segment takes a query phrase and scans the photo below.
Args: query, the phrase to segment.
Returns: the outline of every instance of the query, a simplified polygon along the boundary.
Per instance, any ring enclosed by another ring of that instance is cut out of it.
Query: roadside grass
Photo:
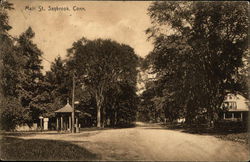
[[[32,131],[16,132],[12,132],[0,131],[0,160],[17,161],[17,160],[26,161],[59,161],[63,160],[78,161],[84,161],[97,160],[102,158],[98,155],[87,150],[84,145],[86,145],[85,141],[68,141],[45,139],[23,139],[19,137],[27,137],[43,135],[52,135],[69,134],[66,136],[72,136],[77,138],[80,137],[86,137],[94,135],[99,133],[104,130],[110,130],[115,128],[101,128],[92,127],[88,128],[81,128],[79,133],[72,134],[69,132],[45,131],[39,132],[41,131]]]
[[[228,140],[241,143],[245,144],[249,144],[249,133],[245,132],[241,133],[235,133],[220,135],[213,135],[216,137],[224,140]]]
[[[205,135],[210,135],[220,139],[225,140],[237,142],[248,145],[249,143],[249,133],[248,131],[240,130],[221,130],[209,128],[205,127],[207,126],[195,127],[188,127],[184,125],[180,124],[162,124],[162,126],[168,129],[177,130],[179,130],[186,133],[196,134]]]
[[[0,140],[1,151],[0,154],[1,160],[8,160],[37,161],[51,160],[55,161],[64,160],[94,160],[99,158],[96,154],[92,153],[83,147],[64,141],[47,140],[39,139],[30,139],[26,140],[14,137],[7,137],[3,136]]]

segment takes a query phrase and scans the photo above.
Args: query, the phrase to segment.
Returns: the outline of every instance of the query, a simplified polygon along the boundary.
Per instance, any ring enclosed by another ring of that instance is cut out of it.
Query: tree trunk
[[[97,101],[97,127],[100,128],[101,126],[101,105],[100,101]]]
[[[117,111],[115,109],[114,122],[114,126],[118,125],[117,124]]]
[[[102,109],[102,128],[106,127],[105,126],[106,120],[106,111],[104,107]]]
[[[112,110],[110,116],[110,125],[113,127],[115,127],[115,111],[114,106],[112,106]]]
[[[213,124],[214,120],[213,122],[213,118],[214,114],[213,107],[209,107],[211,108],[208,108],[208,117],[209,127],[212,128],[213,128],[214,125]]]
[[[102,114],[101,113],[104,99],[102,95],[102,93],[96,93],[96,97],[95,95],[97,106],[97,126],[99,129],[102,125],[102,120],[101,122],[102,117],[101,116]]]

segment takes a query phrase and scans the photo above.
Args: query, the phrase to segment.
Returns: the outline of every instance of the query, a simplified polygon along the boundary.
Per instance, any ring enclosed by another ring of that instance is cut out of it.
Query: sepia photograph
[[[249,26],[249,3],[245,1],[99,1],[63,0],[0,0],[0,161],[7,161],[246,161],[250,161],[249,142],[250,79]]]

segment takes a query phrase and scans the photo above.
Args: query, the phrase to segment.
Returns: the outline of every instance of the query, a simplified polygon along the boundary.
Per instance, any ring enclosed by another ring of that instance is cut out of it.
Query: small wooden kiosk
[[[68,102],[64,107],[56,111],[55,111],[57,122],[57,126],[56,124],[57,131],[72,131],[72,115],[73,109]],[[76,128],[78,128],[78,119],[80,111],[79,110],[75,110],[75,129],[78,130],[80,130]]]

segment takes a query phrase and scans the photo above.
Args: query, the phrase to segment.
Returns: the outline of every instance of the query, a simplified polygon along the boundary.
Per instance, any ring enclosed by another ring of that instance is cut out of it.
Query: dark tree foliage
[[[17,96],[17,94],[15,88],[17,83],[18,69],[18,59],[15,53],[14,48],[13,41],[8,32],[11,28],[11,27],[8,23],[8,19],[7,10],[13,9],[11,4],[7,2],[2,2],[0,5],[0,69],[1,81],[0,79],[1,87],[1,95],[5,96]]]
[[[138,57],[135,55],[134,50],[130,47],[126,45],[117,43],[116,41],[98,39],[91,41],[83,38],[72,44],[74,46],[68,50],[68,65],[72,71],[75,71],[76,78],[84,85],[86,90],[95,98],[97,109],[97,127],[104,127],[106,120],[106,106],[104,106],[105,100],[105,95],[108,90],[119,82],[123,82],[129,85],[135,85],[136,83]]]
[[[244,67],[243,58],[246,57],[248,24],[248,6],[246,2],[154,2],[149,8],[148,13],[152,21],[152,26],[146,31],[154,42],[154,49],[150,55],[146,58],[148,66],[156,75],[158,86],[162,88],[158,92],[159,102],[162,107],[167,110],[166,112],[170,118],[180,116],[179,112],[185,113],[187,123],[192,123],[197,119],[197,115],[206,112],[209,121],[214,120],[214,116],[220,107],[225,95],[230,92],[232,93],[241,92],[245,89],[242,83],[242,73],[240,72]]]
[[[16,39],[9,35],[8,32],[12,27],[8,24],[8,17],[7,10],[13,9],[12,4],[7,2],[8,1],[4,1],[0,3],[0,121],[0,125],[1,125],[0,129],[9,130],[13,130],[16,126],[16,125],[24,123],[30,119],[28,115],[27,110],[23,108],[18,97],[18,92],[17,88],[19,84],[18,76],[20,75],[20,59],[16,50],[14,43]]]
[[[68,70],[65,64],[65,61],[60,58],[62,57],[58,57],[53,61],[55,62],[52,62],[50,71],[46,72],[45,79],[45,83],[47,83],[50,88],[49,94],[50,96],[50,102],[49,100],[50,106],[49,104],[46,110],[48,116],[53,116],[53,112],[58,109],[62,108],[67,103],[67,99],[70,99],[70,94],[72,87],[72,80]]]
[[[138,109],[138,120],[146,122],[151,121],[152,121],[156,122],[157,120],[158,115],[157,106],[156,108],[154,100],[157,95],[156,92],[156,87],[152,81],[151,82],[147,81],[149,82],[146,82],[146,89],[140,96],[140,105]]]
[[[2,2],[1,0],[0,7],[0,32],[1,32],[0,34],[4,34],[8,35],[7,31],[8,32],[12,27],[11,27],[8,22],[9,18],[8,17],[7,10],[11,10],[15,8],[11,7],[13,6],[13,4],[6,1]]]
[[[136,89],[135,85],[126,83],[127,82],[120,81],[114,86],[110,87],[105,95],[105,102],[104,104],[106,108],[106,118],[107,118],[109,122],[109,126],[116,127],[126,127],[131,125],[133,121],[135,121],[136,117],[137,107],[139,101],[136,93]]]
[[[7,97],[9,98],[4,98],[1,100],[0,107],[0,112],[1,110],[0,117],[0,129],[2,130],[6,130],[11,131],[9,130],[14,130],[17,125],[22,124],[29,121],[28,120],[31,118],[28,116],[28,114],[25,109],[24,110],[22,106],[20,103],[17,98],[11,97]]]
[[[30,116],[32,117],[32,121],[31,122],[39,120],[38,117],[42,114],[44,110],[43,109],[44,107],[40,104],[43,104],[42,98],[40,97],[43,87],[41,87],[43,83],[43,76],[41,72],[42,67],[41,64],[41,58],[42,52],[38,49],[37,45],[33,43],[32,39],[34,38],[35,34],[33,30],[32,30],[30,26],[25,32],[21,34],[17,41],[16,50],[17,56],[18,54],[20,67],[18,78],[19,82],[18,87],[18,97],[21,102],[21,105],[25,108],[29,109]]]

